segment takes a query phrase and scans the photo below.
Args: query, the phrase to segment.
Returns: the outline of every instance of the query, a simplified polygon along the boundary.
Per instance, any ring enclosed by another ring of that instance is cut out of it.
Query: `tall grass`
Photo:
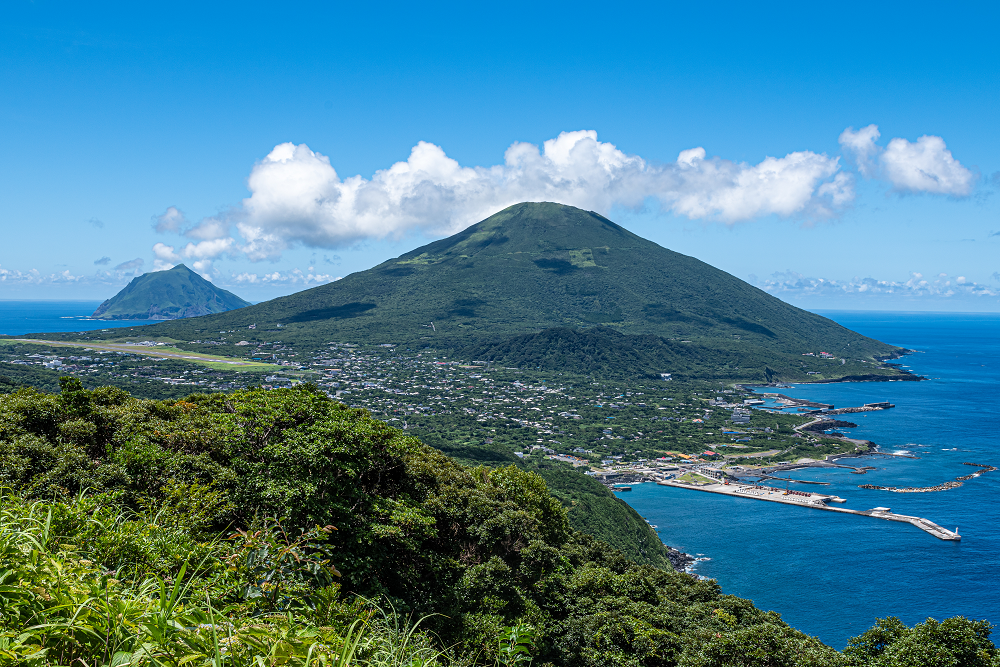
[[[251,607],[236,603],[221,608],[213,598],[233,588],[219,572],[231,546],[216,539],[212,551],[193,567],[185,561],[176,572],[142,573],[149,566],[140,562],[116,562],[114,569],[95,560],[94,544],[113,542],[134,539],[134,517],[102,511],[80,498],[70,503],[29,502],[8,492],[0,496],[0,666],[53,667],[112,667],[137,666],[174,667],[294,667],[370,665],[376,667],[432,667],[450,662],[419,624],[366,602],[350,604],[328,599],[324,618],[319,620],[316,608],[250,613]],[[142,553],[134,544],[117,544],[115,553]],[[103,539],[85,539],[96,529]],[[61,534],[56,526],[73,528]]]

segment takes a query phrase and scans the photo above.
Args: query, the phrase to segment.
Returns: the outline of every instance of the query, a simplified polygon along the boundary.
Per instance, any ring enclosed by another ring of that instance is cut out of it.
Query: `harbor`
[[[774,502],[828,511],[851,514],[898,522],[908,523],[939,539],[947,541],[960,541],[961,537],[957,531],[950,531],[924,518],[892,513],[891,508],[878,507],[863,511],[831,506],[827,503],[844,503],[844,499],[834,495],[787,490],[753,484],[708,483],[702,484],[695,484],[670,480],[656,481],[657,485],[705,492],[737,497]]]

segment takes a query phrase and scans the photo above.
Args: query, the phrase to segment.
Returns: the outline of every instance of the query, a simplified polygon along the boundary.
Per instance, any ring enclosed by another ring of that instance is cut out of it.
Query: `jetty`
[[[838,507],[832,507],[827,503],[844,503],[844,499],[834,495],[792,491],[752,484],[726,484],[718,483],[696,484],[667,480],[657,482],[658,485],[684,489],[786,504],[820,510],[851,514],[898,522],[908,523],[939,539],[947,541],[961,541],[961,536],[955,531],[950,531],[924,518],[892,513],[890,508],[882,507],[861,511]]]

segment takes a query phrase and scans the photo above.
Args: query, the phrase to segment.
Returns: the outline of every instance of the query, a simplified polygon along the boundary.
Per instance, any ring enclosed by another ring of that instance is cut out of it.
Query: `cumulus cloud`
[[[855,199],[854,174],[842,171],[839,157],[803,150],[749,164],[710,156],[702,146],[681,151],[674,162],[654,163],[601,141],[594,131],[565,132],[538,145],[516,141],[505,151],[502,163],[489,166],[462,166],[437,145],[419,141],[407,159],[375,172],[372,178],[339,176],[329,157],[304,144],[280,143],[253,167],[246,183],[251,195],[226,214],[206,218],[182,232],[192,241],[180,251],[170,247],[174,263],[182,258],[206,264],[224,255],[243,254],[252,261],[277,260],[289,247],[340,248],[368,238],[396,238],[413,230],[439,236],[454,233],[510,205],[525,201],[553,201],[608,214],[614,206],[637,209],[647,206],[694,220],[714,220],[729,225],[771,215],[812,219],[835,215]],[[899,192],[925,192],[963,196],[970,193],[976,177],[953,157],[940,137],[922,136],[915,143],[893,138],[884,149],[877,144],[880,134],[875,124],[858,130],[847,128],[839,138],[845,152],[855,157],[861,176],[887,179]],[[171,222],[184,216],[172,206]],[[170,223],[176,232],[182,223]]]
[[[185,215],[181,210],[174,206],[169,206],[163,214],[152,216],[152,223],[155,229],[158,233],[173,232],[179,231],[187,222]]]
[[[175,252],[173,247],[158,241],[152,248],[155,257],[154,264],[154,271],[168,270],[181,261],[181,257]]]
[[[108,265],[111,261],[110,257],[106,256],[104,256],[99,259],[94,261],[95,266],[96,265]]]
[[[893,138],[882,155],[881,160],[889,179],[897,189],[919,192],[925,192],[963,196],[970,194],[975,180],[974,174],[954,159],[942,138],[934,136],[921,136],[915,144],[900,138]]]
[[[253,168],[247,182],[251,195],[232,216],[243,242],[239,249],[252,260],[275,259],[290,245],[335,248],[367,238],[386,238],[417,229],[436,234],[452,234],[514,203],[525,201],[555,201],[607,214],[613,206],[640,207],[651,200],[665,211],[693,219],[709,219],[731,224],[773,214],[784,216],[828,216],[853,199],[852,176],[840,172],[839,158],[805,151],[767,158],[755,166],[708,156],[703,147],[682,151],[674,163],[654,164],[599,140],[595,131],[565,132],[539,146],[518,142],[508,147],[502,164],[486,167],[464,167],[433,143],[418,142],[407,159],[377,172],[369,180],[360,176],[340,178],[329,158],[303,144],[281,143]],[[214,219],[200,224],[197,238],[219,238],[227,224]]]
[[[877,168],[875,161],[880,149],[875,142],[881,136],[877,126],[873,124],[856,131],[851,127],[844,130],[838,139],[843,150],[852,154],[856,160],[859,173],[867,177],[873,176]]]
[[[840,136],[839,141],[844,151],[855,158],[859,173],[870,178],[881,178],[890,182],[896,191],[903,192],[942,194],[961,197],[971,194],[976,178],[975,174],[954,158],[941,137],[928,135],[922,136],[912,143],[902,138],[892,138],[884,149],[876,144],[880,134],[876,125],[870,125],[857,131],[849,127]]]
[[[829,296],[849,294],[862,295],[886,295],[947,298],[958,297],[1000,297],[1000,290],[979,284],[962,276],[953,278],[944,272],[929,278],[918,272],[912,272],[907,280],[897,281],[855,277],[849,280],[840,280],[810,277],[791,271],[773,273],[769,279],[761,281],[751,278],[757,286],[772,294],[789,297],[816,296]],[[997,278],[1000,274],[995,273],[992,277]]]
[[[86,222],[92,226],[96,228],[104,228],[104,222],[96,217],[94,217],[87,220]]]
[[[190,260],[192,269],[210,280],[214,260],[234,248],[236,244],[235,238],[220,238],[202,241],[196,243],[190,242],[184,247],[178,250],[173,246],[158,242],[153,247],[154,259],[154,270],[166,270],[186,260]]]
[[[210,217],[204,219],[190,229],[184,231],[184,235],[190,238],[202,240],[213,240],[223,238],[230,234],[230,223],[217,217]]]

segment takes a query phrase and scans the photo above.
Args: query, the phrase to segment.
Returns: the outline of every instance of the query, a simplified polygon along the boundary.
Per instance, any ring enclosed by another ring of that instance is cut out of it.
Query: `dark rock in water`
[[[120,320],[169,320],[214,314],[245,307],[252,304],[214,285],[181,263],[170,270],[147,273],[134,279],[114,297],[102,303],[92,316],[97,319]]]
[[[859,426],[855,423],[839,420],[823,420],[805,427],[802,430],[817,432],[825,431],[834,428],[854,428]]]
[[[683,572],[697,560],[694,557],[671,547],[668,547],[667,557],[674,569],[679,572]]]

